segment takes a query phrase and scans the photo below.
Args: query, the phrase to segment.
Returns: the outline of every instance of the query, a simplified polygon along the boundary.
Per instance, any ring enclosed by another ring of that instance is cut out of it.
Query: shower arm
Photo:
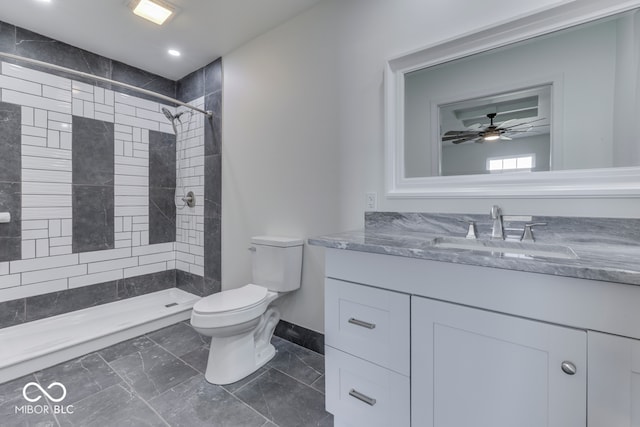
[[[212,118],[213,112],[209,110],[204,110],[193,106],[189,104],[167,96],[145,89],[103,77],[94,75],[41,61],[3,52],[0,52],[0,57],[3,57],[24,62],[62,72],[83,77],[89,79],[108,83],[161,99],[190,109],[201,113]]]

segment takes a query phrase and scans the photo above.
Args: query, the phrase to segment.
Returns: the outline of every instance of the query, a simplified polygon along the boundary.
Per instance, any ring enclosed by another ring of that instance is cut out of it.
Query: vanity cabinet
[[[383,426],[410,426],[410,314],[410,299],[409,295],[336,280],[328,278],[325,283],[325,311],[332,314],[325,317],[326,409],[335,415],[335,426]]]
[[[589,426],[604,427],[608,426],[625,427],[640,427],[640,340],[632,339],[589,331],[588,336],[588,351],[589,357],[588,378],[589,382],[588,401],[588,412]]]
[[[586,425],[587,365],[587,332],[419,297],[412,297],[412,376],[412,425],[428,427],[461,426],[582,427]]]
[[[327,248],[325,290],[326,408],[335,415],[335,426],[392,426],[435,427],[466,426],[517,427],[640,427],[640,286],[516,271]]]

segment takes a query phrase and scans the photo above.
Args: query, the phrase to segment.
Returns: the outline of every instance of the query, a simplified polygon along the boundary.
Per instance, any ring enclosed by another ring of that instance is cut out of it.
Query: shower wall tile
[[[204,289],[204,278],[200,275],[196,275],[180,269],[176,269],[176,287],[190,293],[201,296],[205,296]]]
[[[74,116],[72,129],[73,163],[73,185],[113,186],[114,182],[114,124],[103,121]]]
[[[25,299],[16,300],[3,302],[0,302],[0,328],[8,327],[19,324],[25,322]]]
[[[114,281],[91,286],[45,294],[26,298],[25,303],[26,308],[25,321],[31,321],[41,319],[72,311],[112,302],[117,300],[117,283]]]
[[[205,117],[199,113],[193,114],[180,107],[179,111],[183,113],[183,123],[179,128],[177,147],[177,169],[179,177],[177,184],[179,197],[183,197],[188,191],[193,191],[196,199],[196,206],[190,208],[178,200],[178,206],[176,218],[176,269],[201,277],[204,276],[204,181],[205,177],[204,154],[204,133],[203,129]],[[203,109],[204,98],[200,97],[191,101],[190,104]]]
[[[204,67],[205,89],[205,95],[212,93],[217,92],[222,90],[222,58],[217,59]]]
[[[114,98],[115,96],[114,91],[73,80],[72,85],[72,111],[74,116],[99,120],[112,123],[114,122],[114,117],[115,103]]]
[[[176,186],[176,136],[155,131],[149,131],[149,187],[168,188],[174,189]]]
[[[176,280],[176,274],[175,270],[169,270],[145,275],[123,279],[117,283],[117,294],[119,299],[134,297],[148,293],[170,288],[175,286]]]
[[[176,208],[174,200],[174,189],[170,188],[163,188],[149,187],[149,243],[153,244],[169,242],[174,242],[176,239]]]
[[[20,182],[21,172],[21,107],[16,105],[0,102],[0,158],[2,162],[2,167],[0,167],[0,182]],[[0,211],[4,207],[0,203]],[[2,81],[0,81],[0,86],[2,85]]]
[[[205,156],[205,166],[207,173],[205,183],[205,240],[204,244],[205,250],[205,277],[220,281],[221,277],[221,190],[220,186],[221,178],[221,155]]]
[[[108,59],[87,51],[49,38],[22,28],[16,26],[15,41],[15,54],[29,58],[35,59],[46,62],[103,77],[109,77],[110,69],[110,62]]]
[[[184,102],[189,102],[201,97],[204,93],[205,89],[205,69],[201,68],[189,74],[178,81],[176,91],[178,99]]]
[[[73,185],[73,239],[72,244],[74,253],[112,249],[114,248],[114,186],[107,186]]]
[[[21,107],[14,105],[0,102],[0,159],[1,163],[0,168],[0,212],[10,212],[12,222],[0,224],[0,261],[9,261],[21,258],[21,221],[22,217],[21,200],[21,124]],[[15,278],[4,282],[11,283]]]
[[[115,247],[118,248],[145,245],[149,245],[149,189],[148,185],[149,177],[149,130],[118,124],[115,127],[115,230],[116,236]]]
[[[15,38],[16,28],[14,25],[10,24],[0,21],[0,51],[10,53],[15,53]]]
[[[72,139],[73,155],[73,185],[72,189],[73,225],[73,234],[72,249],[74,253],[89,251],[112,249],[114,245],[114,125],[107,122],[75,116],[73,120],[73,135]]]
[[[111,79],[152,91],[170,97],[175,98],[176,94],[176,82],[128,65],[117,61],[112,61]],[[145,95],[138,92],[130,91],[126,89],[118,89],[119,92],[130,94],[139,98],[147,98]],[[150,98],[152,102],[157,102],[157,98]]]

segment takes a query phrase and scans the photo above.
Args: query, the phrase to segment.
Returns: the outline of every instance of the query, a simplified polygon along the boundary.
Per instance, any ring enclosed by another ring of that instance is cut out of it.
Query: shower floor
[[[176,288],[172,288],[136,297],[84,309],[1,329],[0,334],[0,384],[24,375],[120,342],[189,318],[193,306],[199,297]]]

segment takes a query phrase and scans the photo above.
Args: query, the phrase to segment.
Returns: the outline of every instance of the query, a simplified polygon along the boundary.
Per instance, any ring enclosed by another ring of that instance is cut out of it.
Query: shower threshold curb
[[[190,318],[192,307],[201,297],[176,288],[171,288],[119,301],[113,302],[0,329],[0,384],[83,355],[156,330]]]

